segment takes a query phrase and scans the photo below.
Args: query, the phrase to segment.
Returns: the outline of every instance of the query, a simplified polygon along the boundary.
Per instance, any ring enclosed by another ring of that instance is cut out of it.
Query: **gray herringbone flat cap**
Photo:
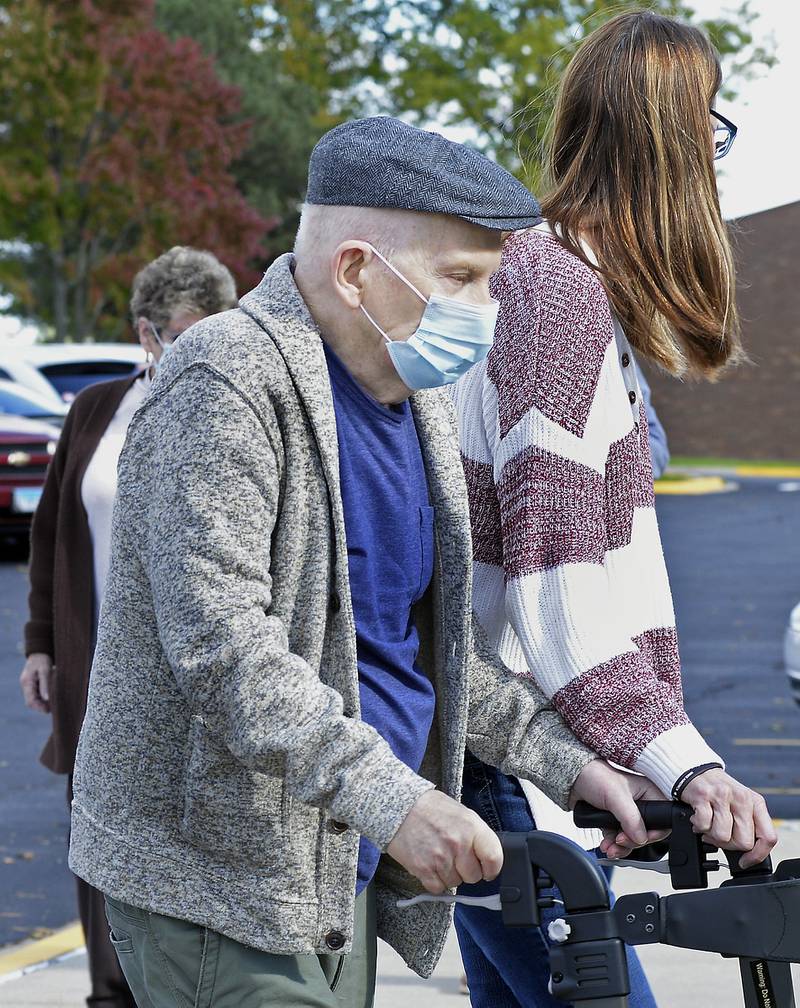
[[[311,204],[395,208],[457,216],[484,227],[511,231],[533,226],[541,221],[540,209],[536,200],[514,176],[476,151],[431,132],[423,131],[392,117],[372,117],[343,123],[326,133],[317,144],[310,158],[307,202]]]

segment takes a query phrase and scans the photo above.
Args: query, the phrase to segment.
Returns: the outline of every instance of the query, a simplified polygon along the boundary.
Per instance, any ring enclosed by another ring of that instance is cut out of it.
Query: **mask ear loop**
[[[379,332],[386,342],[390,344],[393,342],[387,334],[364,307],[363,305],[359,305],[361,310],[373,326]]]
[[[391,272],[417,295],[426,305],[430,304],[429,298],[427,298],[369,242],[366,243],[373,252]],[[387,344],[391,344],[394,342],[387,334],[362,304],[359,307],[364,314],[377,331],[382,335]]]
[[[146,372],[151,380],[153,379],[155,371],[156,363],[154,356],[148,351],[146,355],[146,363],[147,365]],[[165,346],[159,335],[157,330],[152,321],[148,319],[147,322],[156,341],[162,349],[163,352]]]
[[[429,304],[429,299],[424,295],[390,262],[368,241],[367,244],[374,253],[395,276],[399,279],[417,295],[425,304]]]
[[[165,349],[165,345],[161,339],[156,328],[152,322],[153,321],[147,320],[156,341],[163,350]]]

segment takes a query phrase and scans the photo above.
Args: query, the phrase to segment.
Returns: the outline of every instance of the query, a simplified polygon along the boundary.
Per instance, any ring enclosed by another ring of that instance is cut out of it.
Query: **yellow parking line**
[[[696,495],[729,492],[738,488],[736,484],[716,476],[707,477],[689,477],[685,479],[667,480],[660,480],[655,483],[655,494],[676,495]]]
[[[80,923],[76,922],[44,938],[16,946],[5,952],[0,952],[0,978],[5,975],[23,970],[29,967],[55,959],[79,948],[84,945],[84,936]]]
[[[742,746],[788,746],[795,747],[800,746],[800,739],[782,738],[765,739],[745,738],[733,740],[735,745]]]
[[[791,479],[800,477],[800,467],[788,465],[783,467],[761,466],[753,465],[751,466],[737,466],[734,471],[739,476],[757,476]]]

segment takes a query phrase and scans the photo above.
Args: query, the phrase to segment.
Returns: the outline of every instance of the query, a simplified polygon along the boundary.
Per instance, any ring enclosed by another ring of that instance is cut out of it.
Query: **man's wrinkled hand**
[[[420,881],[427,891],[437,894],[458,886],[463,882],[470,883],[496,878],[502,868],[503,856],[499,838],[476,814],[439,791],[429,789],[415,802],[387,849],[389,855]]]

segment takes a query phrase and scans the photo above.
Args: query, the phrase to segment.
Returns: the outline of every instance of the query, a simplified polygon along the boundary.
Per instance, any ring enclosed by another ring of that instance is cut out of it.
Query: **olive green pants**
[[[253,949],[208,929],[180,920],[138,909],[106,896],[106,910],[114,946],[124,974],[140,1008],[332,1008],[372,1008],[375,985],[376,957],[375,891],[371,885],[357,898],[353,950],[349,955],[324,954],[279,955]]]

